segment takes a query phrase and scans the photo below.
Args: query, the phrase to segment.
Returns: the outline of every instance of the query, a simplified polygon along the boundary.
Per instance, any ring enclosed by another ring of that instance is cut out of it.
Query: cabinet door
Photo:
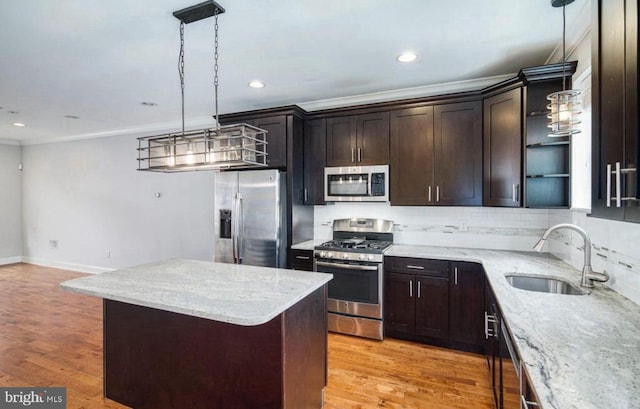
[[[263,118],[257,118],[252,122],[258,127],[267,130],[267,154],[268,152],[267,163],[269,168],[286,168],[287,164],[287,136],[286,115],[278,115],[278,116]]]
[[[390,199],[391,205],[429,205],[435,196],[435,188],[433,184],[433,107],[420,107],[402,110],[392,111],[390,117]]]
[[[434,183],[436,187],[435,203],[439,205],[482,205],[482,103],[479,101],[436,106],[434,113]]]
[[[356,153],[358,165],[385,165],[389,164],[389,112],[376,113],[361,115],[357,115],[357,149]]]
[[[448,326],[449,285],[448,279],[444,278],[424,276],[416,275],[415,322],[415,333],[417,335],[447,339],[448,337]]]
[[[326,119],[318,119],[305,121],[304,130],[304,205],[318,205],[325,204],[324,197],[324,169],[326,162]]]
[[[415,331],[415,288],[416,284],[414,275],[393,273],[384,273],[384,326],[385,332],[392,332],[406,334],[413,334]]]
[[[305,271],[313,271],[313,250],[305,250],[289,249],[289,266],[291,269]]]
[[[328,118],[326,121],[326,162],[327,166],[352,166],[356,165],[357,161],[356,136],[357,132],[357,116],[345,116],[343,117]]]
[[[485,99],[484,104],[484,171],[483,177],[484,183],[484,206],[520,207],[521,203],[522,155],[522,139],[521,112],[522,102],[521,89],[519,88]]]
[[[594,216],[617,220],[629,219],[640,222],[640,215],[637,202],[631,200],[622,202],[620,207],[616,207],[616,175],[607,174],[607,164],[615,172],[617,162],[621,169],[638,168],[638,92],[637,75],[638,19],[637,0],[596,0],[593,7],[594,21],[593,26],[597,29],[595,45],[592,55],[593,84],[592,97],[593,104],[592,127],[592,212]],[[621,174],[620,179],[621,188],[620,197],[638,197],[638,171]],[[607,196],[611,197],[610,206],[607,206]],[[607,191],[607,178],[610,178],[610,187]]]
[[[450,340],[465,343],[481,348],[484,341],[484,313],[485,309],[484,288],[485,282],[482,267],[476,263],[458,262],[452,262],[451,266],[450,291],[450,302],[449,307],[450,315],[449,330]]]

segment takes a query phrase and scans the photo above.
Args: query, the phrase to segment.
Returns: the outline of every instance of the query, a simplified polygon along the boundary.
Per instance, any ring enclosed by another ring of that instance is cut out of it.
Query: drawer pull
[[[407,265],[406,268],[409,269],[419,270],[423,270],[426,269],[422,266],[411,265]]]
[[[299,255],[295,256],[296,259],[305,260],[310,260],[310,257],[308,256],[304,256]]]

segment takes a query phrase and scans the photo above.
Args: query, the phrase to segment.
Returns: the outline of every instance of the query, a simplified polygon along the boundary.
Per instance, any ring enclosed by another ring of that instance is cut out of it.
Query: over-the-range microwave
[[[387,202],[389,199],[388,191],[389,183],[389,165],[376,165],[372,166],[334,167],[325,167],[324,178],[325,201],[330,202],[346,202],[350,201],[355,202]]]

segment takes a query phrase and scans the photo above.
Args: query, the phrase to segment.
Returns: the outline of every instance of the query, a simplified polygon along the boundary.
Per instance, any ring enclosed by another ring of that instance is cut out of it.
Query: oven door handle
[[[341,268],[354,270],[358,270],[377,271],[379,266],[372,266],[352,264],[345,264],[326,262],[320,261],[316,261],[316,266],[324,266],[328,267]]]

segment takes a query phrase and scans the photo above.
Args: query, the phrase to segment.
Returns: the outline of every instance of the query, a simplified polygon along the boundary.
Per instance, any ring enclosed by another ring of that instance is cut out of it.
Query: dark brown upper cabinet
[[[332,166],[385,165],[389,163],[389,112],[377,112],[365,114],[326,118],[326,166]]]
[[[438,105],[434,109],[434,172],[435,200],[437,205],[455,205],[478,206],[482,205],[482,102],[478,101]]]
[[[517,207],[521,206],[522,167],[522,89],[519,87],[484,99],[484,198],[483,205],[488,206]]]
[[[482,205],[482,104],[478,101],[466,102],[411,108],[391,112],[391,141],[390,145],[391,159],[390,173],[391,179],[391,205]]]
[[[278,115],[263,117],[251,117],[251,113],[247,113],[247,117],[243,117],[239,118],[235,116],[229,119],[226,115],[221,116],[221,124],[228,124],[237,123],[241,122],[261,128],[267,131],[266,140],[267,138],[267,168],[287,168],[287,119],[286,115]]]
[[[431,204],[433,197],[433,160],[434,132],[433,125],[434,121],[433,114],[433,106],[426,106],[395,111],[391,111],[390,122],[390,153],[391,157],[390,172],[390,201],[392,205],[424,205]]]
[[[304,129],[304,205],[320,205],[325,204],[324,197],[324,169],[326,165],[326,119],[305,120]]]
[[[255,126],[267,130],[267,164],[269,168],[286,168],[287,164],[287,124],[285,115],[277,115],[277,116],[262,118],[257,118],[253,121]]]
[[[640,222],[640,193],[638,173],[640,153],[638,118],[638,7],[637,0],[593,0],[592,11],[593,20],[592,29],[593,46],[592,57],[592,216],[625,221]]]

